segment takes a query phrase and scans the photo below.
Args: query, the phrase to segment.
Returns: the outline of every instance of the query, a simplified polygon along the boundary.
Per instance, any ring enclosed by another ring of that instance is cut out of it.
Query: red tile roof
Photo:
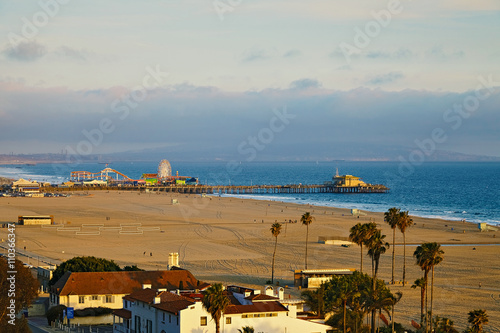
[[[287,308],[277,301],[271,302],[258,302],[254,304],[248,305],[231,305],[226,309],[225,314],[237,314],[250,313],[273,312],[277,312],[288,311]]]
[[[131,311],[124,309],[114,309],[112,313],[117,316],[126,319],[131,319]]]
[[[124,299],[133,302],[138,301],[150,304],[154,307],[158,309],[172,313],[177,315],[179,311],[185,309],[190,306],[195,304],[195,300],[186,297],[169,292],[159,292],[159,293],[154,290],[148,289],[142,289],[144,290],[139,290],[131,294],[124,297]],[[155,297],[160,297],[160,303],[154,304]]]
[[[109,272],[66,272],[52,287],[52,292],[61,296],[74,295],[94,295],[117,294],[128,294],[141,289],[143,284],[151,284],[151,288],[156,289],[166,288],[168,290],[182,289],[187,290],[194,290],[206,284],[197,280],[188,270],[172,270],[170,271],[131,271]]]

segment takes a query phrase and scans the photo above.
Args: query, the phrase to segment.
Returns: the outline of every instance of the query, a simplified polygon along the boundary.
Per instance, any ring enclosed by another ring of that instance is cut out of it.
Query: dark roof
[[[271,296],[263,294],[258,294],[256,295],[251,295],[245,298],[246,300],[255,301],[274,301],[279,299],[276,297]]]
[[[154,307],[161,310],[177,315],[179,311],[184,309],[190,306],[195,304],[195,301],[189,298],[169,292],[157,292],[151,289],[142,289],[144,290],[139,290],[131,294],[124,297],[124,299],[133,302],[138,301],[150,304]],[[160,297],[160,302],[156,304],[153,303],[156,297]]]
[[[112,313],[117,316],[126,319],[131,319],[131,311],[124,309],[114,309]]]
[[[169,271],[130,271],[108,272],[66,272],[52,287],[52,291],[60,296],[73,295],[93,295],[116,294],[129,294],[137,290],[143,289],[143,284],[151,284],[151,289],[161,289],[174,290],[178,289],[189,290],[193,290],[205,285],[204,283],[200,282],[187,270],[171,270]]]
[[[273,312],[288,311],[287,308],[277,301],[270,302],[258,302],[254,304],[248,305],[229,305],[226,309],[225,314],[235,314],[252,313],[269,312]]]

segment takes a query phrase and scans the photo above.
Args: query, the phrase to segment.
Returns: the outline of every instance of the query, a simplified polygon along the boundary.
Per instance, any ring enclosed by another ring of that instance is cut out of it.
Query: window
[[[231,324],[231,317],[226,317],[226,324]]]
[[[171,323],[171,315],[169,313],[169,323]]]
[[[200,325],[203,326],[207,326],[207,318],[205,315],[204,317],[200,317]]]
[[[106,295],[105,298],[105,302],[108,303],[112,303],[112,295]]]
[[[85,297],[83,296],[79,296],[79,304],[81,304],[85,303]]]
[[[90,298],[94,301],[95,301],[99,299],[100,298],[96,295],[94,295]]]
[[[151,320],[147,320],[146,325],[146,332],[148,333],[152,333],[152,322]]]

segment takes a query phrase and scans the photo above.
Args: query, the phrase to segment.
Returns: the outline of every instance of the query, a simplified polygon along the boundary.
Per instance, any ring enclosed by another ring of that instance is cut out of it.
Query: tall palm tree
[[[304,226],[305,224],[307,228],[306,231],[306,242],[305,261],[305,269],[307,269],[307,256],[308,238],[308,229],[309,225],[316,219],[309,213],[311,212],[305,212],[301,217],[300,221],[301,221]]]
[[[386,235],[382,235],[380,229],[377,229],[371,236],[367,241],[365,245],[369,248],[368,253],[372,260],[372,291],[375,296],[376,290],[376,278],[378,270],[380,257],[390,246],[388,242],[385,242]],[[372,333],[376,332],[375,331],[375,317],[376,311],[374,308],[372,311]]]
[[[363,270],[363,243],[365,242],[366,234],[366,224],[363,224],[359,223],[350,228],[349,240],[354,243],[361,247],[361,258],[360,271],[362,274]]]
[[[429,245],[427,245],[427,255],[431,269],[432,280],[431,281],[431,289],[430,312],[430,318],[432,318],[433,308],[433,296],[434,274],[434,267],[440,263],[442,262],[443,258],[444,251],[441,249],[439,244],[434,242],[432,243],[425,243]],[[430,332],[433,332],[432,328],[433,324],[431,320],[430,322]]]
[[[229,299],[224,293],[223,287],[221,283],[216,283],[208,288],[205,292],[202,299],[202,303],[207,312],[209,312],[212,318],[215,322],[216,328],[216,333],[220,333],[220,319],[222,314],[230,303]]]
[[[424,315],[424,304],[426,288],[426,282],[425,278],[420,278],[416,280],[415,280],[414,284],[410,287],[414,289],[419,288],[420,288],[421,292],[421,297],[420,316],[421,320],[420,322],[421,326],[422,326]]]
[[[398,227],[400,231],[401,231],[403,235],[404,245],[404,255],[403,274],[403,286],[405,286],[406,280],[406,230],[413,225],[413,220],[409,217],[408,213],[410,212],[406,211],[402,211],[404,212],[400,212],[400,216],[398,222]]]
[[[389,225],[393,231],[392,255],[392,269],[391,284],[394,284],[394,277],[395,255],[395,235],[396,229],[399,223],[400,213],[400,209],[398,208],[393,207],[388,210],[388,211],[384,213],[384,219]]]
[[[483,325],[489,324],[488,323],[488,315],[487,315],[485,310],[484,310],[478,309],[480,310],[473,310],[469,312],[468,321],[471,325],[471,331],[474,333],[479,333],[483,332]]]
[[[275,237],[275,243],[273,255],[272,266],[272,273],[271,284],[275,283],[274,282],[274,275],[275,259],[275,255],[276,253],[278,236],[281,232],[282,226],[280,223],[277,222],[273,224],[272,225],[270,229],[271,232],[273,237]]]
[[[428,259],[426,255],[426,243],[418,246],[413,254],[416,260],[416,264],[419,265],[424,274],[423,278],[424,282],[425,294],[425,311],[421,317],[421,321],[420,325],[423,326],[425,322],[425,331],[427,333],[428,331],[428,316],[427,307],[428,303],[427,301],[428,287],[427,289],[428,283],[428,274],[430,270],[430,265]]]

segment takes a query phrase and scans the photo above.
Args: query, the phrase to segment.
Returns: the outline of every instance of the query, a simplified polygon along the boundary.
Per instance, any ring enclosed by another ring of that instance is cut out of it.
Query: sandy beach
[[[360,247],[353,245],[348,248],[318,243],[319,236],[347,237],[351,226],[359,222],[375,221],[387,236],[386,240],[392,244],[392,231],[383,221],[383,213],[369,213],[359,218],[353,217],[347,209],[301,205],[287,203],[211,196],[126,192],[89,191],[88,195],[76,192],[70,197],[46,198],[0,198],[0,222],[15,222],[19,215],[53,215],[57,227],[17,226],[16,230],[18,251],[31,256],[32,265],[35,257],[48,258],[55,263],[83,255],[101,257],[113,260],[122,266],[135,264],[144,269],[166,269],[169,252],[179,252],[181,266],[193,272],[198,278],[211,282],[219,281],[228,284],[240,284],[262,287],[271,275],[271,264],[274,240],[269,229],[273,222],[286,222],[278,239],[275,274],[281,285],[289,285],[288,293],[295,297],[301,293],[293,287],[293,270],[304,268],[304,260],[306,227],[300,224],[300,216],[308,210],[317,218],[309,227],[308,268],[360,268]],[[412,256],[416,246],[423,242],[437,242],[443,245],[445,260],[435,269],[434,314],[451,318],[458,329],[465,329],[467,322],[467,312],[481,308],[487,310],[490,319],[489,332],[495,332],[500,325],[500,238],[497,232],[480,232],[475,223],[470,223],[413,217],[415,224],[407,231],[407,279],[410,283],[406,288],[400,285],[390,286],[393,291],[403,291],[403,298],[396,308],[396,320],[408,326],[410,319],[418,320],[420,309],[420,291],[409,287],[413,282],[422,275]],[[402,233],[396,231],[396,279],[401,281],[403,258]],[[392,248],[381,258],[379,277],[390,282]],[[364,256],[364,272],[370,272],[369,258]],[[6,229],[0,229],[0,238],[6,239]],[[177,199],[179,203],[174,205],[171,199]]]

